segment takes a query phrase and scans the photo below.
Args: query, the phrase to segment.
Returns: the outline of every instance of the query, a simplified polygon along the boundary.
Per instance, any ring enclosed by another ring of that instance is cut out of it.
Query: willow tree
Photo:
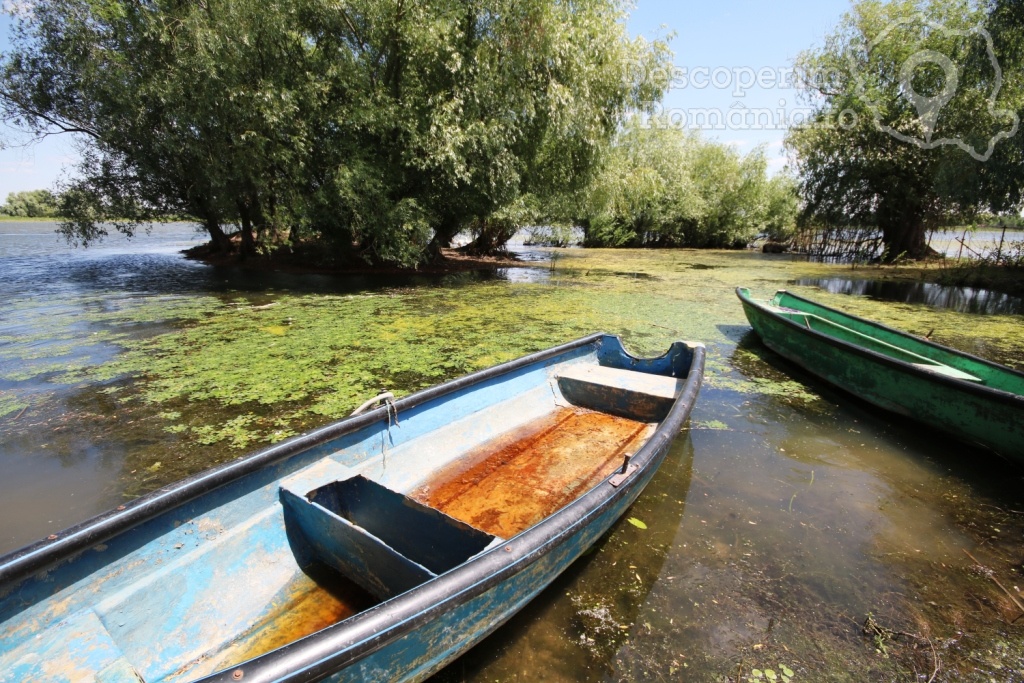
[[[992,158],[985,166],[985,172],[981,179],[982,189],[993,213],[1019,213],[1024,206],[1024,0],[990,0],[985,25],[992,37],[994,53],[998,55],[1005,82],[1006,105],[1015,110],[1022,125],[1017,134],[1001,142],[995,149]]]
[[[863,0],[856,3],[822,47],[802,53],[795,64],[814,112],[806,123],[789,131],[786,143],[794,158],[804,201],[803,220],[813,224],[872,226],[881,230],[887,261],[904,256],[915,258],[927,255],[926,230],[949,222],[969,219],[980,211],[1013,208],[995,197],[988,178],[996,149],[1016,134],[1019,124],[1015,106],[1021,88],[1018,78],[1001,67],[999,57],[984,27],[991,8],[969,0],[920,2]]]
[[[614,0],[435,0],[431,2],[353,0],[336,12],[323,12],[318,41],[332,90],[323,120],[325,148],[332,156],[315,179],[319,214],[339,216],[333,225],[343,241],[365,248],[366,236],[391,235],[374,249],[404,247],[408,252],[387,254],[392,258],[415,258],[449,245],[456,233],[472,231],[475,250],[490,251],[502,247],[516,228],[534,215],[537,197],[587,183],[600,151],[627,113],[657,103],[667,83],[667,46],[627,37],[622,4]]]
[[[63,132],[79,135],[85,149],[77,177],[63,193],[67,235],[85,241],[104,235],[106,219],[130,218],[116,227],[127,232],[160,213],[190,214],[202,222],[216,245],[229,249],[227,232],[236,227],[247,250],[275,240],[317,239],[342,257],[414,265],[449,242],[459,230],[475,230],[481,248],[499,248],[530,205],[530,196],[585,181],[600,149],[627,111],[657,101],[665,84],[666,46],[628,39],[619,0],[346,0],[206,0],[194,3],[171,0],[53,0],[35,4],[18,16],[12,50],[4,56],[0,93],[6,118],[40,134]]]
[[[797,208],[797,198],[792,179],[785,175],[768,177],[766,155],[760,146],[745,156],[726,144],[703,139],[699,134],[653,119],[645,125],[638,116],[623,127],[611,145],[601,170],[581,201],[578,222],[585,226],[585,242],[591,246],[670,247],[712,247],[725,248],[745,246],[761,233],[782,240],[793,230]]]

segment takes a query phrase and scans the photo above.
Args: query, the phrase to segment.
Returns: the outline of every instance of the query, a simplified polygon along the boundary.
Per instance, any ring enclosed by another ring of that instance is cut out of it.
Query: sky
[[[849,8],[850,0],[637,0],[628,22],[629,32],[653,39],[675,34],[669,44],[674,53],[673,83],[662,104],[661,114],[688,128],[701,128],[705,136],[734,146],[742,153],[749,153],[757,144],[765,144],[771,171],[778,171],[786,164],[781,147],[787,122],[800,120],[802,109],[794,89],[785,87],[786,72],[800,51],[821,44]],[[78,159],[73,140],[66,136],[53,136],[35,144],[25,145],[25,139],[0,123],[0,136],[6,147],[0,151],[0,201],[11,192],[53,187],[61,173]],[[10,18],[0,17],[0,49],[7,50]]]

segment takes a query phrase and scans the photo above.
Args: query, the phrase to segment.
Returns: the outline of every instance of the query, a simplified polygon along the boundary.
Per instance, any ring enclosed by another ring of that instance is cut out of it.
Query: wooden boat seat
[[[982,379],[978,377],[946,365],[930,363],[913,363],[914,366],[933,373],[956,379],[972,382],[983,383]]]
[[[664,419],[684,384],[684,380],[660,375],[590,364],[579,364],[562,369],[557,376],[558,386],[563,396],[575,405],[643,422],[656,422]]]
[[[310,488],[308,476],[283,484],[280,491],[289,537],[296,543],[305,544],[311,557],[334,569],[379,599],[394,597],[457,566],[501,540],[334,463],[349,476]]]

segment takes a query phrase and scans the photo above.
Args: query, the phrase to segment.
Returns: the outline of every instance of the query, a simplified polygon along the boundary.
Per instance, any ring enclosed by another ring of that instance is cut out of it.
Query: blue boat
[[[597,334],[457,379],[380,406],[172,485],[0,558],[0,681],[92,681],[104,683],[423,680],[485,637],[525,605],[610,528],[651,480],[698,397],[705,356],[703,345],[675,342],[664,356],[641,360],[628,354],[617,337]]]

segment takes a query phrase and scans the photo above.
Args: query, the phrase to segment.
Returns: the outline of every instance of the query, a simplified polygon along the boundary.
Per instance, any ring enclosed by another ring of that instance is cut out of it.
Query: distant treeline
[[[58,216],[58,198],[53,192],[46,190],[32,190],[9,193],[5,203],[0,206],[0,215],[14,217],[47,218],[53,218]]]
[[[697,132],[688,132],[652,119],[645,125],[635,118],[616,136],[594,182],[587,187],[575,223],[583,227],[585,245],[593,246],[742,248],[759,236],[782,242],[794,233],[799,204],[795,180],[784,173],[769,177],[764,149],[759,147],[744,156],[728,145],[703,139]]]
[[[805,230],[875,231],[876,244],[854,240],[852,250],[878,252],[885,261],[928,256],[927,231],[941,225],[975,223],[980,215],[1018,216],[1024,204],[1024,21],[1020,0],[856,0],[824,44],[799,54],[794,69],[811,113],[785,137],[791,171],[771,177],[763,148],[742,156],[733,148],[649,117],[672,82],[672,55],[665,41],[631,37],[625,23],[629,4],[624,0],[208,0],[200,3],[52,0],[15,13],[12,43],[0,58],[0,115],[36,135],[73,132],[85,143],[74,178],[56,189],[62,229],[69,239],[88,244],[113,228],[126,234],[157,218],[188,215],[204,226],[216,250],[253,253],[310,243],[335,260],[414,266],[439,257],[457,235],[470,234],[469,253],[499,252],[523,226],[545,225],[580,233],[593,246],[737,247],[759,236],[781,242],[791,238],[797,220]]]

